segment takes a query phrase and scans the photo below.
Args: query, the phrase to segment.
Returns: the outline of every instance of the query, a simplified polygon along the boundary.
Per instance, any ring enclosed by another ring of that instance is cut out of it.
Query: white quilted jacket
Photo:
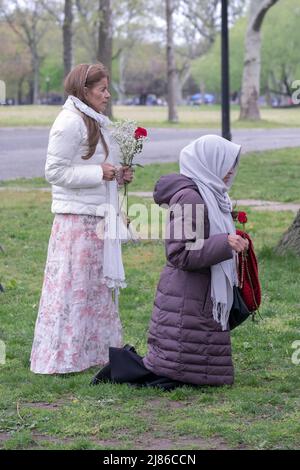
[[[103,172],[100,164],[104,162],[105,158],[104,150],[100,140],[94,155],[88,161],[80,158],[88,153],[88,136],[86,127],[81,114],[72,103],[67,103],[63,108],[52,126],[50,133],[45,171],[45,179],[52,184],[52,203],[51,212],[56,213],[65,213],[95,215],[104,216],[101,206],[106,200],[106,185],[110,183],[103,180]],[[117,164],[115,152],[111,152],[106,162]],[[108,131],[103,129],[103,134],[110,149],[112,148]]]

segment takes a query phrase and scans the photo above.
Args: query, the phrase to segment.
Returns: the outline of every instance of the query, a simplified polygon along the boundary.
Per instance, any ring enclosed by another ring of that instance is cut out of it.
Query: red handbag
[[[257,259],[254,250],[253,243],[249,235],[245,232],[238,229],[237,228],[236,233],[249,241],[249,247],[247,252],[243,252],[238,254],[238,268],[239,286],[242,297],[244,301],[250,312],[254,312],[258,310],[260,306],[261,302],[261,287],[259,279]]]

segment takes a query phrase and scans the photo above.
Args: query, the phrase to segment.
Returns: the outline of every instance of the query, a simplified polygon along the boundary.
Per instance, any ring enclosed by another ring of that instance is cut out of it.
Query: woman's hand
[[[103,180],[107,181],[111,181],[115,179],[116,173],[116,168],[112,165],[108,163],[102,163],[101,165],[103,172]]]
[[[248,249],[249,245],[249,241],[248,240],[243,238],[239,235],[234,234],[230,234],[229,236],[228,234],[228,240],[229,244],[231,247],[233,249],[238,253],[242,252]]]
[[[128,183],[132,182],[134,175],[134,171],[131,167],[125,166],[123,168],[123,177],[124,183]]]

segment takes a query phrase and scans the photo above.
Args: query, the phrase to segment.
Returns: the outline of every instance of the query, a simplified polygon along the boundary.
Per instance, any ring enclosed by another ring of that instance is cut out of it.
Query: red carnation
[[[238,212],[238,222],[243,224],[247,223],[247,216],[246,212]]]
[[[136,140],[141,139],[139,138],[147,137],[147,130],[145,128],[139,127],[135,130],[134,136]]]

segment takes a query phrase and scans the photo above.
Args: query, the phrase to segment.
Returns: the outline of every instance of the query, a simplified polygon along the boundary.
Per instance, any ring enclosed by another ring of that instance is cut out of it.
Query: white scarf
[[[102,282],[110,288],[115,290],[115,297],[116,305],[118,305],[118,298],[119,288],[126,287],[124,267],[123,267],[121,247],[121,238],[119,200],[117,185],[117,180],[105,181],[106,189],[106,197],[104,227],[104,248],[103,271],[103,277]],[[65,104],[66,108],[70,102],[81,112],[96,120],[99,124],[103,135],[109,147],[110,157],[107,161],[114,162],[113,156],[110,155],[116,150],[110,139],[109,127],[112,123],[109,118],[102,114],[97,112],[73,95],[69,95]],[[99,213],[103,211],[103,207],[99,207]]]
[[[197,185],[200,193],[207,207],[210,226],[210,231],[209,236],[221,233],[225,233],[236,234],[235,228],[231,213],[232,209],[232,204],[227,192],[231,187],[237,171],[241,146],[233,143],[223,138],[216,135],[206,135],[192,142],[181,151],[180,156],[180,173],[192,179]],[[213,318],[222,325],[224,331],[227,327],[228,319],[233,300],[233,286],[238,284],[238,279],[236,267],[236,253],[234,252],[233,259],[221,262],[215,265],[211,266],[211,297],[213,304]],[[236,169],[227,184],[223,183],[223,179],[232,168]]]

